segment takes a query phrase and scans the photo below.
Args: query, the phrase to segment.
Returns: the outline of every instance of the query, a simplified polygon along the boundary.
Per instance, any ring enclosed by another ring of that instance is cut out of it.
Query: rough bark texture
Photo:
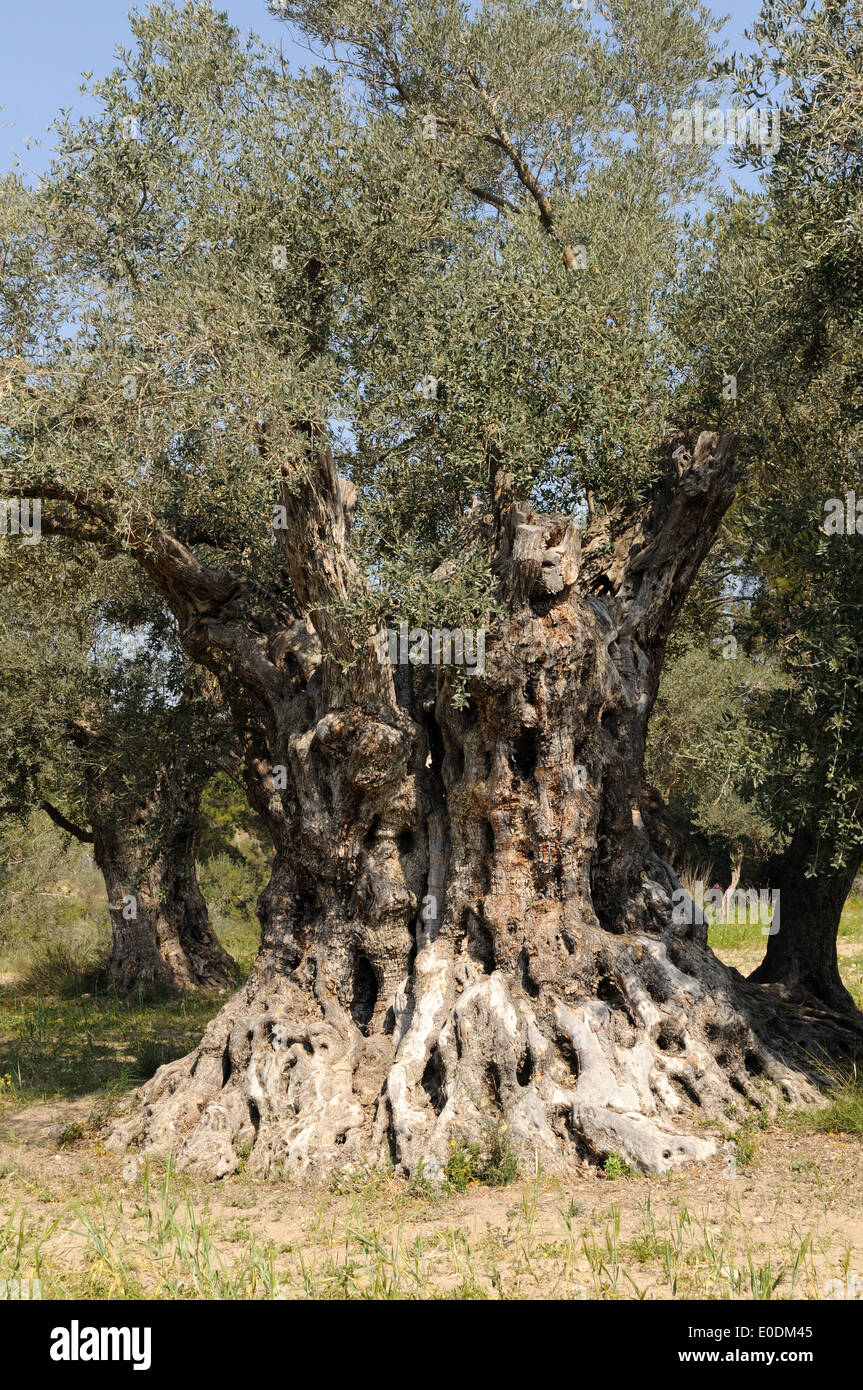
[[[249,1169],[319,1170],[361,1161],[391,1161],[402,1171],[440,1171],[457,1140],[484,1142],[502,1117],[521,1157],[558,1171],[614,1152],[643,1169],[660,1170],[713,1153],[714,1141],[693,1125],[745,1097],[756,1107],[815,1098],[803,1055],[774,1001],[718,962],[707,946],[704,925],[672,925],[673,872],[652,846],[640,813],[644,740],[669,628],[733,494],[733,440],[702,434],[692,452],[678,447],[660,484],[613,545],[594,527],[586,544],[569,517],[536,516],[512,496],[506,476],[496,477],[493,510],[476,524],[487,536],[510,615],[488,634],[486,675],[469,680],[467,706],[457,708],[454,672],[394,672],[364,657],[347,676],[337,660],[321,660],[314,630],[329,599],[343,591],[347,563],[342,548],[351,496],[325,456],[308,482],[311,498],[292,490],[284,557],[309,615],[267,642],[234,637],[224,616],[221,575],[207,598],[184,611],[189,649],[209,639],[242,661],[262,712],[268,746],[248,753],[249,793],[272,830],[276,852],[272,878],[261,899],[262,951],[248,981],[211,1022],[197,1051],[161,1069],[142,1092],[140,1108],[116,1126],[110,1144],[176,1152],[180,1165],[219,1177],[247,1156]],[[311,579],[308,516],[314,537],[336,537]],[[331,609],[326,620],[329,651],[345,640]],[[272,766],[287,768],[287,791],[275,790]]]
[[[195,859],[198,833],[196,807],[175,808],[178,819],[156,855],[132,826],[122,827],[112,822],[93,825],[94,859],[105,880],[112,926],[112,949],[107,968],[108,985],[122,991],[160,987],[178,989],[227,986],[236,982],[236,966],[218,939],[210,923],[206,904],[198,883]]]
[[[823,869],[813,876],[806,876],[816,848],[815,837],[802,827],[793,836],[785,852],[767,864],[764,874],[773,891],[780,893],[780,931],[768,939],[764,960],[750,978],[753,982],[773,986],[798,1008],[820,1007],[836,1014],[835,1025],[838,1030],[848,1030],[860,1040],[863,1036],[863,1021],[842,981],[838,967],[837,940],[840,918],[855,875],[854,865],[839,869]]]

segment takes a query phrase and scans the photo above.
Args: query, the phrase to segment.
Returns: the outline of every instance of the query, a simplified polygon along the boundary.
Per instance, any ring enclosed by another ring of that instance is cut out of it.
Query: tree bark
[[[856,873],[856,865],[849,864],[840,869],[825,868],[809,877],[806,872],[813,862],[818,845],[813,834],[804,826],[794,834],[785,852],[767,863],[765,874],[773,893],[779,892],[779,930],[768,937],[766,954],[761,964],[749,978],[754,982],[777,987],[790,999],[804,1006],[820,1006],[847,1017],[854,1032],[859,1034],[862,1021],[851,996],[843,984],[838,967],[837,937],[842,912]]]
[[[236,966],[215,935],[197,877],[195,857],[198,837],[197,796],[192,796],[183,807],[175,806],[176,819],[155,852],[140,834],[140,827],[121,827],[111,822],[94,825],[94,859],[103,875],[107,889],[112,928],[112,948],[107,968],[108,985],[122,991],[159,988],[186,990],[200,987],[224,988],[236,981]]]
[[[112,930],[112,946],[106,972],[109,987],[125,992],[136,989],[173,988],[175,983],[173,971],[159,950],[156,917],[158,899],[153,876],[144,865],[140,852],[129,843],[129,838],[118,827],[109,825],[96,828],[94,834],[94,860],[105,880]]]
[[[677,880],[652,847],[640,813],[646,723],[657,689],[667,634],[733,494],[733,440],[704,434],[692,452],[677,448],[661,481],[612,546],[597,527],[585,542],[569,517],[534,515],[497,476],[492,513],[476,520],[489,541],[508,614],[488,635],[486,673],[469,680],[467,705],[459,708],[454,672],[427,670],[420,684],[361,653],[351,669],[321,651],[307,618],[268,639],[236,636],[215,589],[184,620],[189,642],[244,654],[267,738],[247,760],[250,798],[269,824],[276,851],[271,881],[259,901],[263,946],[249,980],[213,1020],[194,1054],[162,1068],[142,1092],[142,1106],[113,1130],[111,1146],[175,1151],[179,1165],[219,1177],[233,1170],[251,1146],[250,1169],[301,1172],[384,1158],[402,1171],[440,1172],[456,1140],[483,1142],[502,1117],[518,1152],[559,1172],[614,1151],[642,1169],[660,1170],[713,1153],[715,1145],[692,1121],[721,1115],[742,1096],[758,1108],[815,1099],[812,1069],[776,1010],[708,950],[704,923],[674,924],[670,903]],[[285,501],[292,523],[283,542],[293,585],[331,654],[347,642],[331,600],[344,590],[346,516],[351,496],[325,459]]]
[[[197,878],[200,797],[198,790],[187,791],[182,805],[174,803],[174,818],[168,838],[163,838],[155,869],[158,884],[157,937],[160,953],[168,962],[181,988],[223,988],[236,983],[237,965],[220,942],[210,922],[207,906]]]

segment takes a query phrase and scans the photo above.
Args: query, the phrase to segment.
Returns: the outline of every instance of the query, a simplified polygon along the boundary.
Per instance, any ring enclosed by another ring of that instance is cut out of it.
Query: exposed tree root
[[[602,998],[537,1000],[500,969],[487,974],[471,958],[466,941],[459,952],[438,937],[417,954],[412,978],[395,994],[392,1032],[366,1036],[336,1003],[323,1000],[316,1019],[302,1018],[303,996],[287,982],[279,984],[264,963],[212,1021],[197,1051],[162,1068],[142,1090],[140,1108],[115,1125],[109,1148],[138,1144],[144,1152],[175,1153],[178,1164],[202,1175],[224,1176],[245,1159],[251,1171],[265,1172],[278,1163],[288,1174],[321,1173],[347,1164],[392,1162],[400,1172],[441,1173],[454,1140],[488,1142],[490,1129],[503,1122],[520,1161],[564,1174],[586,1158],[599,1164],[612,1150],[638,1169],[660,1172],[716,1152],[716,1137],[705,1133],[704,1121],[721,1121],[740,1100],[761,1110],[816,1102],[815,1074],[792,1044],[784,1053],[758,1035],[733,973],[691,938],[671,945],[645,935],[616,940],[616,967]]]

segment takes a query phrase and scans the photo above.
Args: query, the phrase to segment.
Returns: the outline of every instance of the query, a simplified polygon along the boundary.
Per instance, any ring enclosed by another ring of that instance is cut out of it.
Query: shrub
[[[58,1145],[61,1147],[68,1147],[73,1145],[81,1140],[85,1137],[85,1127],[83,1123],[76,1121],[65,1126],[58,1134]]]

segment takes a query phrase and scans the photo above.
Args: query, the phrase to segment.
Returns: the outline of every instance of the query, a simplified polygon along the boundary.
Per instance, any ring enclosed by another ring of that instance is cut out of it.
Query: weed
[[[607,1156],[603,1165],[603,1172],[606,1177],[612,1180],[627,1178],[634,1176],[634,1169],[615,1151],[611,1151]]]
[[[471,1182],[493,1187],[502,1187],[514,1182],[518,1176],[518,1159],[508,1140],[506,1124],[502,1122],[490,1128],[487,1143],[484,1149],[476,1142],[466,1145],[461,1139],[451,1141],[451,1151],[445,1170],[445,1180],[450,1189],[464,1193]]]
[[[83,1123],[77,1121],[69,1124],[62,1128],[58,1135],[57,1141],[60,1148],[69,1147],[77,1143],[85,1137],[86,1133],[86,1129]]]
[[[816,1132],[863,1134],[863,1081],[858,1075],[856,1065],[847,1072],[832,1070],[830,1103],[825,1107],[803,1113],[795,1121]]]

